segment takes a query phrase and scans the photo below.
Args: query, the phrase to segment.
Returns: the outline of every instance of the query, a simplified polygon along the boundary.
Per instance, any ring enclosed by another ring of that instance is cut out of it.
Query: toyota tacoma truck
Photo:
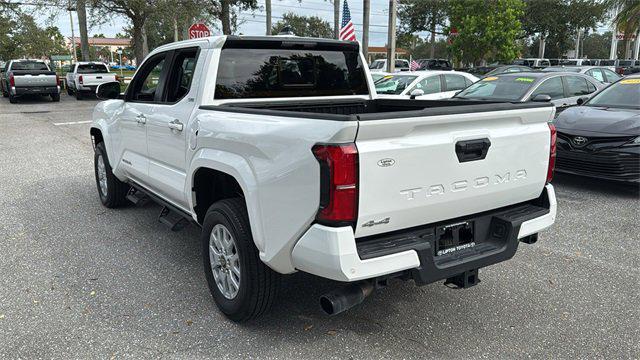
[[[217,307],[233,321],[245,321],[264,313],[275,300],[281,276],[299,271],[344,283],[320,298],[321,309],[335,315],[357,304],[393,279],[412,280],[419,286],[443,280],[450,286],[466,288],[478,283],[478,269],[507,260],[514,255],[520,242],[535,243],[539,232],[554,224],[557,202],[552,184],[555,156],[554,106],[549,103],[507,103],[466,100],[430,100],[378,99],[358,42],[292,37],[221,36],[178,42],[157,48],[143,61],[123,95],[117,83],[100,84],[96,93],[103,101],[95,107],[90,133],[95,149],[95,175],[100,202],[110,208],[152,200],[163,205],[159,219],[175,230],[189,223],[200,225],[204,273]]]
[[[11,60],[5,66],[0,83],[2,93],[4,97],[9,97],[10,103],[17,103],[20,96],[30,94],[50,96],[54,102],[60,101],[60,92],[59,79],[55,72],[51,70],[47,64],[40,60],[34,60],[24,59],[22,60]]]
[[[72,66],[70,71],[66,74],[67,94],[71,96],[75,94],[77,100],[81,100],[85,95],[94,94],[98,85],[105,83],[118,81],[117,77],[114,73],[110,73],[106,64],[98,62],[78,62]]]

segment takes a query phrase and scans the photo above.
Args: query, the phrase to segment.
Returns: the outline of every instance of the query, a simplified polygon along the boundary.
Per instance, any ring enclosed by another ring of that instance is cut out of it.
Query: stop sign
[[[188,30],[189,38],[190,39],[198,38],[207,37],[211,36],[211,33],[209,29],[205,24],[201,23],[198,23],[191,25]]]

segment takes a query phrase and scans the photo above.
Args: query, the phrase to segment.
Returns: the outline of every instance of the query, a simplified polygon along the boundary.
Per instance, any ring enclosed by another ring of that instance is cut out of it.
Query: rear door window
[[[590,88],[587,80],[581,77],[575,76],[564,76],[567,84],[567,88],[568,96],[570,97],[587,95],[593,92],[593,86]]]
[[[461,90],[467,87],[467,85],[464,77],[460,75],[446,74],[443,76],[445,77],[445,81],[446,91],[450,91]]]
[[[600,69],[591,69],[586,72],[586,74],[593,77],[597,80],[603,82],[605,82],[605,78]]]
[[[559,99],[564,97],[564,89],[561,77],[557,76],[546,80],[539,85],[536,90],[533,91],[531,98],[539,94],[549,95],[553,101],[553,99]]]
[[[263,48],[250,44],[257,48],[236,48],[232,46],[223,48],[220,57],[215,95],[215,99],[233,99],[287,97],[354,95],[367,95],[368,91],[363,64],[361,63],[357,47],[346,49],[342,47],[334,49],[325,49],[320,46],[308,49],[292,49],[282,48],[278,42],[264,42]],[[248,46],[246,42],[237,46]]]
[[[440,76],[431,76],[424,79],[419,82],[411,91],[418,89],[421,90],[426,94],[430,94],[437,93],[441,92],[441,85]]]
[[[606,76],[607,80],[608,83],[612,83],[616,81],[621,78],[621,76],[613,71],[612,71],[608,69],[601,69],[602,73]]]

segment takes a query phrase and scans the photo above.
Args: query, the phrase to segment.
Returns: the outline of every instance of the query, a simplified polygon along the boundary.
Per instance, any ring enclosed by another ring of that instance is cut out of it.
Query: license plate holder
[[[462,221],[456,223],[443,225],[436,227],[435,234],[435,256],[442,256],[447,255],[466,249],[474,247],[476,245],[475,240],[475,225],[473,221]]]

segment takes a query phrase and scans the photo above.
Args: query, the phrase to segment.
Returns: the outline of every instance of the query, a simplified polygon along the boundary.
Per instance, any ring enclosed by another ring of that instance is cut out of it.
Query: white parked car
[[[78,100],[82,99],[83,96],[95,94],[97,86],[104,83],[113,82],[117,80],[116,74],[110,73],[107,65],[100,62],[79,62],[71,66],[71,70],[66,74],[67,88],[67,95],[75,95]]]
[[[394,74],[390,74],[379,80],[375,84],[376,93],[378,98],[415,98],[425,100],[430,100],[445,99],[453,97],[456,93],[479,80],[476,76],[465,72],[447,71],[418,71],[414,72],[406,72]]]
[[[535,243],[538,232],[554,224],[557,204],[551,182],[555,157],[554,106],[549,103],[529,103],[377,99],[358,43],[315,38],[222,36],[196,39],[164,45],[152,51],[139,67],[124,95],[117,82],[99,85],[96,95],[105,100],[95,107],[90,133],[94,147],[95,178],[100,202],[109,209],[148,198],[165,206],[159,218],[177,231],[185,222],[199,224],[204,274],[217,307],[234,321],[245,321],[264,313],[275,300],[281,275],[300,271],[341,282],[341,286],[319,299],[325,312],[334,315],[362,302],[365,297],[391,279],[413,279],[418,286],[443,280],[462,288],[478,284],[478,269],[512,258],[521,243]]]

